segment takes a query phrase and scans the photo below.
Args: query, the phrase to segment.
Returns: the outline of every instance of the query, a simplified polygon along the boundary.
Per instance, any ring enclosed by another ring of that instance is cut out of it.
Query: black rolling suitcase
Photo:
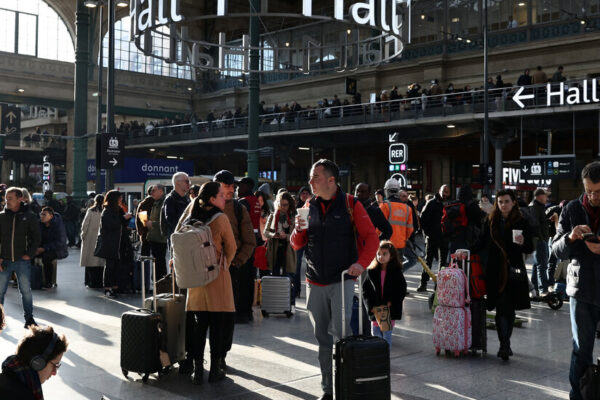
[[[363,335],[362,328],[362,313],[359,313],[359,336],[345,336],[344,277],[346,270],[342,274],[342,334],[343,338],[336,343],[334,351],[335,377],[335,395],[337,400],[353,399],[358,400],[389,400],[391,396],[390,367],[390,358],[389,345],[383,338]],[[359,307],[362,307],[362,277],[359,277]]]
[[[472,323],[472,344],[471,349],[474,353],[480,349],[482,358],[487,352],[487,329],[486,325],[487,319],[487,313],[485,299],[472,299],[470,304]]]
[[[161,315],[155,311],[147,309],[137,309],[139,310],[129,311],[122,314],[121,321],[121,366],[122,372],[126,378],[129,372],[135,372],[143,376],[142,381],[146,382],[150,374],[155,372],[160,373],[162,369],[159,350],[161,343],[161,336],[160,332],[162,328]],[[153,274],[155,275],[154,263],[152,260]],[[142,296],[142,305],[144,302],[144,290]],[[156,303],[154,303],[154,310],[156,310]],[[142,274],[142,282],[145,277]]]

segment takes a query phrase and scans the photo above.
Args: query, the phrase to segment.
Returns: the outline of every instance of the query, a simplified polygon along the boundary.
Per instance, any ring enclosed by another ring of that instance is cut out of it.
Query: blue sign
[[[182,160],[162,159],[125,158],[123,168],[114,171],[114,183],[133,183],[144,182],[149,179],[165,178],[169,178],[177,172],[185,172],[189,175],[194,175],[194,165],[193,161]],[[96,177],[95,160],[87,160],[87,181],[94,181]],[[104,170],[102,174],[104,177]]]

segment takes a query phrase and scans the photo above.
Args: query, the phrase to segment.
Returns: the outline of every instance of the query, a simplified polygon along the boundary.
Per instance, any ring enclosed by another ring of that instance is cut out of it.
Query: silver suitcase
[[[291,307],[291,280],[289,277],[275,276],[264,276],[261,280],[261,291],[262,295],[261,300],[261,311],[263,316],[267,317],[271,314],[285,314],[288,318],[292,316]]]

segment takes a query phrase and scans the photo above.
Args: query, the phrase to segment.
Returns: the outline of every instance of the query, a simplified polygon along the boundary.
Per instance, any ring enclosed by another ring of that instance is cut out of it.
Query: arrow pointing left
[[[525,106],[521,100],[533,99],[535,95],[534,94],[530,94],[524,95],[522,93],[525,89],[522,85],[515,94],[514,93],[513,100],[521,109],[525,108]]]

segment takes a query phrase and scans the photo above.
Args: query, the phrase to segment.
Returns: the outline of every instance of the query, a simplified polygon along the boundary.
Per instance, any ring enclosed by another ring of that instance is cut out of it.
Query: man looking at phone
[[[595,161],[585,166],[581,173],[584,189],[584,193],[579,199],[569,202],[560,216],[558,229],[552,245],[552,250],[557,259],[570,259],[567,277],[567,293],[570,297],[570,310],[573,339],[573,346],[569,377],[571,385],[570,400],[582,400],[580,388],[580,379],[584,374],[586,370],[593,362],[593,350],[597,325],[600,320],[600,276],[597,272],[600,267],[600,243],[598,243],[598,235],[600,228],[600,161]]]
[[[374,258],[378,247],[378,237],[371,221],[361,202],[345,194],[338,185],[339,177],[339,170],[336,164],[329,160],[321,159],[312,166],[309,183],[314,196],[305,207],[299,209],[294,231],[291,236],[291,245],[297,250],[306,246],[305,253],[307,261],[306,281],[307,285],[307,297],[306,302],[310,320],[313,326],[315,336],[319,344],[319,361],[321,369],[323,395],[320,400],[333,400],[332,347],[334,342],[342,338],[342,272],[347,269],[350,276],[346,275],[344,283],[345,293],[353,293],[354,285],[353,279],[361,274]],[[352,295],[346,295],[344,304],[347,332],[351,315]]]

